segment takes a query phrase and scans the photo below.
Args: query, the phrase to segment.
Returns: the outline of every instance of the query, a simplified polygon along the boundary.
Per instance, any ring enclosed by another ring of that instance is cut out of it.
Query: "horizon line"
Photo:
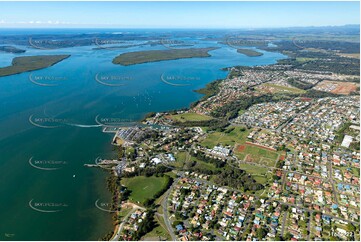
[[[138,26],[132,27],[112,27],[108,25],[102,26],[93,26],[95,27],[89,26],[55,26],[57,25],[51,26],[1,26],[0,24],[0,29],[192,29],[196,30],[196,29],[200,30],[204,29],[225,30],[229,30],[246,29],[250,30],[255,29],[271,29],[294,28],[312,28],[333,27],[337,27],[356,26],[360,26],[360,23],[355,24],[349,23],[351,24],[333,25],[316,25],[294,26],[280,26],[248,27],[210,27],[212,26],[206,27],[136,27]]]

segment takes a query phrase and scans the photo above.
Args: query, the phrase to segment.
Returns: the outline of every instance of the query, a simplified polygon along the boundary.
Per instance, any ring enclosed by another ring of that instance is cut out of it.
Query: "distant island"
[[[180,49],[158,50],[142,51],[125,53],[118,56],[114,58],[112,62],[115,64],[118,64],[126,66],[131,65],[145,63],[150,62],[154,62],[168,60],[173,60],[187,58],[204,57],[208,57],[212,56],[208,52],[219,48],[217,47],[211,47],[207,48],[194,48]]]
[[[14,53],[23,53],[27,51],[22,49],[21,49],[11,46],[0,46],[0,50],[1,52]]]
[[[254,57],[261,56],[264,54],[262,53],[254,50],[248,49],[237,49],[237,52],[245,55],[249,57]]]
[[[45,55],[41,56],[33,56],[15,57],[12,62],[12,65],[6,67],[0,68],[0,77],[18,74],[25,72],[37,70],[52,66],[61,61],[71,56],[69,55]]]

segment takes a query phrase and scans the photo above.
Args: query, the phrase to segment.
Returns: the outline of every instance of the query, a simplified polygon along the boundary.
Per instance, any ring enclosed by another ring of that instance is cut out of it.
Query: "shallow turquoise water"
[[[164,46],[146,46],[117,50],[94,50],[89,46],[45,51],[28,48],[28,52],[22,55],[53,54],[70,54],[71,57],[47,69],[0,78],[0,169],[1,173],[0,180],[0,240],[96,240],[109,231],[113,229],[109,214],[98,209],[94,204],[96,200],[109,201],[109,195],[105,183],[106,173],[101,170],[83,167],[83,163],[93,163],[96,157],[112,157],[111,135],[102,133],[100,127],[96,127],[95,117],[112,118],[125,121],[141,119],[148,111],[163,111],[185,107],[202,96],[193,91],[216,79],[225,77],[227,73],[219,68],[237,65],[264,65],[274,63],[285,56],[278,53],[265,52],[262,57],[249,57],[239,54],[231,47],[208,42],[197,46],[218,46],[222,48],[210,52],[211,57],[186,59],[148,63],[124,67],[112,64],[112,59],[120,53],[132,51],[152,49],[164,49]],[[41,170],[33,167],[28,163],[31,157],[35,160],[62,161],[57,170]],[[5,66],[10,63],[15,54],[1,54],[0,66]],[[45,210],[62,210],[57,212],[41,212],[33,210],[28,204],[32,205],[42,203]],[[52,117],[69,124],[38,121]],[[39,86],[29,80],[37,79],[44,84],[54,84],[57,86]],[[170,85],[163,82],[161,76],[176,84],[187,84],[184,86]],[[43,128],[35,126],[29,122],[29,118],[39,124],[53,128]],[[100,80],[109,85],[100,84],[95,77]],[[10,238],[5,237],[5,233],[14,235]]]

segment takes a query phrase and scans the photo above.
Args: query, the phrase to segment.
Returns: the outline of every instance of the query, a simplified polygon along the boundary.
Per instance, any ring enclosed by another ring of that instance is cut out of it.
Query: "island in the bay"
[[[22,53],[26,52],[26,50],[20,49],[16,47],[12,46],[0,46],[0,52],[15,53]]]
[[[244,49],[240,48],[236,50],[238,51],[237,52],[245,55],[249,57],[253,57],[262,56],[263,54],[263,53],[250,49]]]
[[[208,57],[212,56],[208,52],[219,48],[217,47],[211,47],[207,48],[192,48],[178,49],[156,50],[130,52],[121,54],[113,59],[113,63],[122,65],[126,66],[151,62],[170,60],[183,59],[185,58]]]
[[[71,56],[69,55],[42,55],[38,56],[27,56],[15,57],[12,61],[12,65],[10,66],[0,68],[0,77],[5,76],[13,75],[22,73],[41,69],[49,67]]]

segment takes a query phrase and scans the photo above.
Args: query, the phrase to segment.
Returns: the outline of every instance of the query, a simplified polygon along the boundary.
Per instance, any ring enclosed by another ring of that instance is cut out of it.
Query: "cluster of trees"
[[[110,192],[111,192],[112,196],[112,201],[110,210],[113,211],[119,210],[118,209],[118,205],[117,207],[119,197],[120,183],[120,179],[116,176],[112,175],[108,177],[106,181],[107,181],[107,187]],[[115,221],[117,220],[116,216],[114,216],[113,219]]]
[[[132,237],[133,242],[134,241],[138,241],[145,235],[151,231],[157,226],[157,224],[154,219],[154,213],[155,215],[154,209],[148,209],[146,212],[146,216],[143,220],[139,225],[138,230],[135,231]]]
[[[98,240],[102,241],[110,241],[110,240],[112,237],[114,232],[113,231],[109,231],[108,233],[103,236],[103,237]]]
[[[211,82],[206,85],[206,87],[196,90],[196,92],[197,92],[204,95],[200,100],[195,102],[191,104],[191,107],[194,107],[200,102],[207,99],[212,96],[217,94],[219,91],[219,85],[222,81],[222,79],[218,79],[218,80]]]
[[[149,118],[155,117],[156,113],[157,112],[151,112],[147,113],[143,118],[142,121],[145,121]]]
[[[309,89],[311,90],[306,90],[308,91],[300,96],[310,98],[317,98],[315,99],[319,98],[332,97],[337,97],[341,96],[341,95],[328,92],[318,91],[319,90]]]
[[[223,129],[229,125],[226,119],[220,118],[222,119],[215,119],[199,121],[192,121],[178,122],[174,122],[174,125],[182,127],[206,127],[210,130],[216,130],[218,131]]]
[[[212,112],[212,116],[219,117],[227,117],[228,119],[232,119],[237,117],[240,110],[245,110],[249,108],[251,106],[258,103],[277,101],[285,100],[287,99],[291,99],[291,95],[279,94],[272,95],[266,94],[268,95],[256,96],[258,97],[252,96],[242,97],[242,99],[239,99],[224,105],[220,107]]]
[[[242,189],[242,187],[244,191],[255,191],[260,190],[264,188],[264,186],[256,182],[251,175],[247,174],[245,171],[237,169],[232,169],[231,167],[227,166],[218,173],[214,180],[216,184],[218,184],[221,186],[228,186],[233,187],[237,189]]]
[[[301,69],[311,71],[325,71],[338,73],[348,75],[359,75],[360,71],[359,69],[360,63],[360,59],[343,57],[336,54],[336,52],[345,53],[359,53],[360,50],[359,43],[355,43],[342,41],[323,41],[313,40],[303,41],[301,42],[296,40],[294,41],[282,41],[278,42],[276,47],[267,47],[263,49],[268,51],[287,52],[287,54],[290,58],[278,61],[279,64],[291,65],[295,69]],[[329,52],[313,51],[304,51],[304,48],[314,48],[327,50]],[[311,60],[299,62],[296,58],[315,58]]]
[[[270,51],[290,51],[294,52],[302,50],[306,48],[310,48],[321,49],[331,51],[337,51],[343,53],[360,53],[360,48],[359,43],[353,42],[342,41],[320,40],[307,40],[295,39],[293,40],[285,40],[277,42],[277,46],[267,47],[261,48]],[[321,52],[314,52],[317,53],[323,53]]]
[[[226,162],[221,160],[210,158],[212,157],[207,157],[204,153],[198,152],[196,153],[198,154],[194,154],[193,151],[191,154],[192,156],[197,158],[198,159],[206,162],[209,163],[213,164],[216,168],[221,168],[225,166]]]
[[[148,177],[155,175],[153,176],[163,176],[163,174],[172,170],[171,168],[163,166],[164,165],[158,165],[153,167],[139,168],[135,168],[134,172],[121,173],[123,174],[120,176],[128,178],[128,177],[143,176],[141,175]]]
[[[161,190],[156,193],[153,197],[154,198],[147,199],[145,200],[144,205],[147,207],[152,205],[156,199],[163,195],[170,187],[171,186],[173,182],[173,178],[167,175],[164,175],[165,180],[165,184]]]
[[[287,80],[288,84],[289,84],[297,88],[305,90],[311,89],[314,85],[312,83],[308,83],[298,80],[293,79],[295,78],[291,78]]]
[[[301,68],[305,70],[312,70],[316,71],[318,70],[327,71],[348,75],[360,75],[360,70],[359,68],[360,64],[360,60],[355,58],[350,58],[338,56],[332,56],[332,57],[325,59],[318,59],[316,60],[303,63],[299,68],[298,66],[299,70]]]
[[[242,189],[245,191],[255,191],[260,190],[264,188],[264,186],[256,182],[251,175],[247,174],[244,170],[239,169],[235,169],[227,164],[226,162],[215,160],[213,164],[217,166],[213,169],[210,169],[204,166],[196,166],[197,162],[195,161],[190,161],[186,163],[185,167],[187,171],[191,171],[207,175],[216,175],[214,181],[216,183],[221,186],[227,186],[232,187],[238,189]],[[195,155],[195,157],[203,161],[208,162],[213,159],[208,158],[203,155]]]
[[[212,175],[218,172],[218,169],[212,170],[202,166],[196,166],[197,162],[193,160],[186,162],[185,167],[186,170],[188,171],[192,171],[194,172],[203,174],[208,175]]]

